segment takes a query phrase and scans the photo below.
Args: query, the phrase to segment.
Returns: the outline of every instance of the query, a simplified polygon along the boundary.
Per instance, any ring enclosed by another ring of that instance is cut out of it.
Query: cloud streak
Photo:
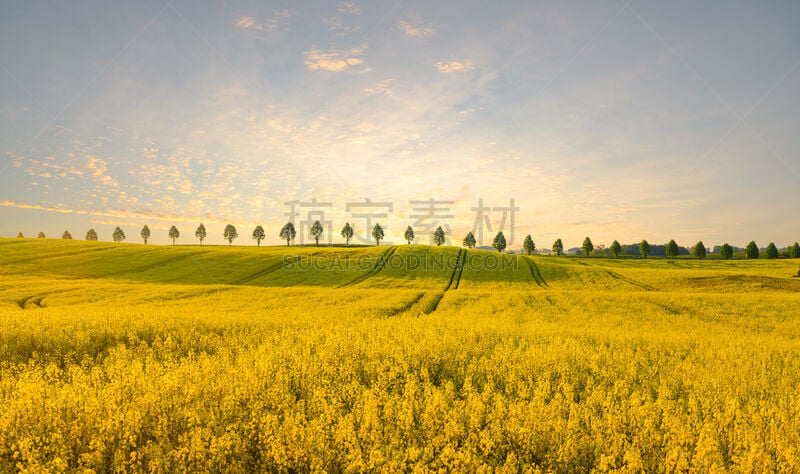
[[[437,62],[436,65],[437,70],[441,73],[453,73],[466,72],[474,70],[474,65],[469,59],[461,61]]]
[[[353,72],[362,73],[369,72],[372,68],[365,67],[362,57],[367,45],[365,45],[347,50],[332,49],[326,50],[312,49],[305,53],[305,64],[308,69],[314,71],[319,70],[333,72]]]

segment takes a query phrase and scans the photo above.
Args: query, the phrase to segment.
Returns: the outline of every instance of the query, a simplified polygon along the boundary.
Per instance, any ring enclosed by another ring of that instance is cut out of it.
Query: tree
[[[151,235],[151,231],[147,225],[144,225],[140,233],[141,236],[144,242],[145,245],[149,239]]]
[[[621,246],[617,240],[614,240],[610,247],[611,252],[614,254],[615,258],[618,258],[618,256],[622,249]]]
[[[293,222],[289,222],[283,226],[280,231],[279,235],[281,239],[286,240],[288,246],[290,245],[290,241],[294,240],[296,236],[296,231]]]
[[[17,238],[24,238],[24,236],[22,232],[19,232],[17,236]]]
[[[354,230],[352,226],[348,223],[346,223],[341,232],[342,237],[345,238],[346,242],[346,246],[350,247],[349,246],[350,242],[354,234]]]
[[[561,256],[563,253],[563,244],[561,239],[559,237],[554,243],[552,249],[552,251],[556,253],[557,256]]]
[[[651,250],[650,244],[645,240],[644,240],[640,243],[639,248],[640,254],[645,260],[650,252],[650,248]]]
[[[532,239],[531,235],[527,235],[524,240],[523,244],[523,248],[527,255],[531,255],[535,250],[536,249],[535,244]]]
[[[231,224],[227,224],[224,230],[223,235],[224,239],[228,241],[230,246],[235,239],[238,238],[238,233],[235,227]]]
[[[699,241],[694,247],[692,253],[695,258],[702,259],[706,258],[707,252],[706,248],[703,242]]]
[[[506,240],[502,231],[500,231],[495,237],[492,244],[493,248],[494,248],[499,252],[503,252],[507,245]]]
[[[315,240],[316,246],[319,246],[319,238],[323,235],[324,230],[319,220],[316,220],[312,225],[310,229],[310,234]]]
[[[584,256],[589,256],[594,249],[593,243],[592,243],[591,239],[587,236],[584,241],[582,245],[582,249]]]
[[[265,232],[262,226],[261,225],[257,225],[254,229],[252,233],[252,238],[257,241],[257,246],[260,246],[260,242],[265,238]]]
[[[674,240],[670,240],[665,249],[666,256],[669,258],[674,258],[678,256],[679,250],[678,246]]]
[[[445,243],[445,235],[444,231],[440,225],[435,231],[434,230],[433,237],[434,243],[438,246],[439,246]]]
[[[172,239],[174,246],[176,239],[180,237],[180,233],[179,231],[175,225],[172,225],[168,232],[168,236]]]
[[[720,247],[720,251],[719,251],[721,258],[726,259],[726,260],[732,258],[733,254],[733,249],[727,242]]]
[[[62,235],[62,239],[66,239],[71,240],[72,238],[71,233],[70,235],[69,231],[65,230],[63,234]]]
[[[85,238],[88,241],[97,241],[98,239],[98,235],[94,229],[90,228],[87,232]]]
[[[39,238],[46,238],[46,237],[44,233],[45,232],[39,232],[38,236],[36,237]]]
[[[372,232],[372,236],[376,241],[376,246],[379,246],[380,242],[384,237],[384,232],[380,224],[376,223],[374,227]]]
[[[793,246],[790,247],[790,258],[800,258],[800,245],[796,241]]]
[[[463,246],[468,247],[466,248],[472,249],[477,243],[475,238],[472,232],[468,232],[468,233],[463,240]]]
[[[116,227],[112,235],[112,237],[113,241],[118,243],[123,241],[127,238],[126,237],[123,230],[119,227]]]
[[[777,259],[779,255],[778,256],[778,251],[774,243],[770,242],[766,249],[765,253],[767,259]]]
[[[408,244],[410,245],[415,238],[414,229],[410,226],[408,226],[405,232],[404,236],[405,240],[407,240]]]
[[[745,254],[746,258],[751,259],[758,259],[759,257],[759,249],[757,245],[754,241],[752,241],[746,246],[745,250]]]
[[[203,223],[201,223],[197,228],[195,234],[196,238],[198,238],[200,242],[201,246],[204,240],[207,236],[207,232],[205,227]]]

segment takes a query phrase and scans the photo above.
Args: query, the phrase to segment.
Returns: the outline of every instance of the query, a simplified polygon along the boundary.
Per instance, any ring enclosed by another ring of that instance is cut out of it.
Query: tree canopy
[[[352,226],[351,226],[348,221],[342,229],[341,234],[344,239],[345,237],[346,245],[349,247],[350,242],[354,234],[354,230]]]
[[[91,241],[97,241],[98,239],[98,235],[96,231],[92,228],[90,228],[87,232],[85,238],[86,240]]]
[[[408,242],[409,246],[415,238],[414,229],[410,226],[408,226],[404,234],[404,238]]]
[[[506,240],[502,231],[500,231],[495,237],[493,241],[492,246],[494,248],[499,252],[503,252],[507,245]]]
[[[196,238],[198,238],[200,242],[201,246],[207,236],[207,232],[205,227],[203,223],[201,223],[197,228],[195,234]]]
[[[463,242],[463,246],[468,247],[466,248],[472,249],[477,243],[475,238],[472,232],[468,232],[468,234],[464,237]]]
[[[445,243],[446,237],[445,239],[445,234],[443,228],[440,226],[434,231],[433,236],[434,243],[438,246],[439,246]]]
[[[800,244],[796,241],[793,246],[790,247],[789,252],[790,258],[800,258]]]
[[[324,230],[319,220],[316,220],[312,225],[310,229],[310,234],[315,240],[316,245],[319,246],[319,239],[323,234]]]
[[[617,258],[622,249],[621,246],[617,240],[614,240],[610,247],[610,251],[614,254],[615,258]]]
[[[265,233],[264,229],[261,225],[257,225],[254,229],[252,233],[252,238],[257,241],[257,246],[260,246],[261,241],[265,239]]]
[[[376,241],[376,245],[380,245],[380,241],[384,239],[384,231],[380,224],[376,223],[372,231],[372,236],[375,240]]]
[[[62,235],[62,239],[72,240],[72,237],[69,231],[67,230],[66,229]]]
[[[286,240],[288,247],[291,241],[295,239],[296,235],[295,225],[291,222],[289,222],[283,226],[280,231],[279,235],[282,240]]]
[[[175,240],[179,238],[180,234],[180,233],[176,226],[172,225],[168,232],[168,236],[172,239],[173,245],[175,245]]]
[[[524,240],[523,243],[523,250],[525,251],[527,255],[531,255],[535,250],[536,249],[534,241],[532,239],[531,235],[527,235]]]
[[[556,253],[557,256],[561,256],[563,253],[563,245],[562,241],[559,237],[554,243],[552,249],[552,251]]]
[[[591,239],[587,236],[583,242],[581,248],[584,256],[589,256],[594,249],[593,243],[592,243]]]
[[[666,256],[670,258],[674,258],[678,256],[679,252],[679,248],[675,241],[674,240],[670,240],[666,246],[665,251]]]
[[[692,254],[695,258],[702,259],[706,258],[707,254],[707,250],[703,242],[699,241],[693,248]]]
[[[745,254],[746,258],[751,259],[758,259],[759,257],[759,249],[755,241],[752,241],[746,246],[745,250]]]
[[[646,240],[642,240],[642,241],[639,245],[639,251],[641,256],[646,259],[648,254],[649,254],[651,249],[650,245]]]
[[[145,224],[141,230],[140,234],[144,242],[145,245],[149,239],[151,235],[151,232],[148,226],[146,225]]]
[[[231,224],[227,224],[223,231],[223,235],[224,239],[228,241],[230,246],[235,239],[239,236],[237,231],[235,227]]]
[[[719,251],[721,258],[725,259],[729,259],[733,257],[733,249],[727,242],[720,247],[720,251]]]
[[[39,232],[39,235],[38,233],[37,238],[46,238],[46,237],[44,232]]]
[[[22,232],[19,232],[17,236],[17,238],[24,238],[24,236]]]
[[[116,227],[112,235],[112,238],[114,242],[121,242],[125,240],[126,238],[124,232],[120,227]]]
[[[770,242],[767,247],[765,251],[765,257],[768,259],[776,259],[779,257],[779,253],[774,243]]]

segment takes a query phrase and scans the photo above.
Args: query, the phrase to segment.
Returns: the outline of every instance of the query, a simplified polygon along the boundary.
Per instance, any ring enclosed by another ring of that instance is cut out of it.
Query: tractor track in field
[[[235,285],[243,285],[280,269],[288,262],[282,258],[281,261],[275,264],[269,266],[259,271],[245,277],[230,284]],[[296,256],[289,259],[293,263],[299,262],[304,258],[310,258],[323,252],[315,252],[305,256]]]
[[[278,270],[286,263],[282,261],[274,264],[259,271],[242,278],[230,284],[237,285],[243,285],[266,275]],[[300,257],[292,259],[292,261],[298,261]]]
[[[238,289],[233,286],[227,286],[229,287],[217,288],[203,291],[189,292],[168,296],[162,296],[144,299],[139,301],[138,303],[158,303],[179,301],[194,298],[202,297],[225,292],[226,292]]]
[[[421,292],[399,308],[391,312],[384,317],[393,317],[407,312],[423,299],[426,294],[425,292]]]
[[[613,271],[609,270],[603,267],[602,270],[609,274],[613,278],[627,283],[640,288],[644,289],[648,291],[656,291],[656,288],[646,284],[622,275]]]
[[[439,304],[445,295],[447,291],[449,291],[458,272],[459,267],[461,266],[463,272],[463,263],[465,259],[461,256],[466,254],[466,251],[463,249],[459,249],[459,252],[449,280],[447,285],[441,293],[437,295],[428,307],[422,311],[426,314],[431,314],[437,309]],[[460,273],[459,278],[460,280]]]
[[[37,294],[30,296],[17,300],[11,300],[15,303],[22,309],[25,310],[35,308],[44,308],[48,306],[41,303],[47,297],[61,293],[66,293],[72,290],[58,290],[43,294]]]
[[[37,296],[35,295],[33,296],[26,297],[16,301],[20,308],[24,310],[28,309],[32,306],[36,307],[41,308],[41,302],[46,295],[42,296]]]
[[[76,251],[70,252],[64,252],[56,254],[48,255],[43,255],[34,257],[30,257],[14,260],[8,262],[4,262],[4,265],[10,265],[24,263],[28,263],[48,259],[66,257],[74,255],[79,255],[101,251],[111,250],[117,247],[101,247],[97,248]]]
[[[543,277],[537,265],[528,257],[523,257],[527,264],[531,273],[532,277],[536,283],[540,287],[549,287],[549,286]]]
[[[455,285],[453,289],[458,289],[462,275],[464,270],[465,264],[467,257],[467,251],[465,248],[462,255],[461,253],[460,262],[460,266],[456,280]],[[458,267],[458,261],[456,266]]]
[[[597,266],[597,268],[605,272],[613,278],[648,291],[657,291],[656,288],[646,284],[620,274],[603,267]],[[588,264],[580,260],[576,260],[575,262],[587,267],[593,267]]]
[[[129,269],[120,270],[120,271],[109,274],[106,276],[113,276],[123,274],[138,273],[150,270],[181,261],[200,255],[202,253],[186,253],[186,254],[169,257],[159,261]]]
[[[391,256],[396,252],[399,247],[395,245],[390,247],[382,253],[374,265],[373,268],[366,273],[357,277],[349,282],[342,285],[339,288],[349,287],[357,284],[379,273],[385,266]]]

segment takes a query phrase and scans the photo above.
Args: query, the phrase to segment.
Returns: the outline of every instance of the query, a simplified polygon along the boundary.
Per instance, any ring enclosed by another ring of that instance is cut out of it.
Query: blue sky
[[[517,206],[515,247],[528,232],[542,248],[561,236],[567,246],[577,246],[587,234],[597,243],[677,240],[681,245],[775,241],[780,247],[800,239],[800,225],[795,209],[800,199],[800,118],[800,5],[796,2],[451,2],[395,1],[301,2],[5,2],[0,10],[0,236],[47,234],[56,238],[67,228],[76,238],[93,226],[105,240],[119,224],[133,241],[143,223],[154,229],[154,242],[167,243],[166,229],[175,223],[184,234],[178,242],[191,243],[196,224],[205,222],[212,243],[221,243],[224,223],[236,224],[245,243],[254,224],[265,225],[269,243],[275,243],[290,200],[331,202],[323,211],[337,230],[349,219],[361,233],[366,224],[345,210],[347,202],[392,202],[392,209],[382,221],[395,241],[415,218],[410,200],[454,200],[444,220],[458,240],[473,226],[478,198],[491,207]],[[499,228],[502,212],[489,215],[494,232]]]

